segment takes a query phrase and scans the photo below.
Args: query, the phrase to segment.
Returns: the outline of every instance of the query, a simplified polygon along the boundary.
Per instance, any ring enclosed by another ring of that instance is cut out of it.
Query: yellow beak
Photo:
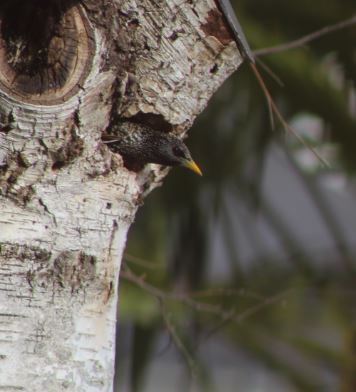
[[[183,163],[183,167],[184,166],[199,175],[202,176],[202,174],[201,170],[196,163],[192,160],[187,160]]]

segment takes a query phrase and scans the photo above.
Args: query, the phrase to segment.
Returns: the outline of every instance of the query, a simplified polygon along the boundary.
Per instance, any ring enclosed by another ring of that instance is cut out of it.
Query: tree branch
[[[254,56],[258,57],[273,54],[278,53],[292,49],[298,48],[325,35],[332,33],[351,26],[356,24],[356,14],[355,16],[335,24],[326,26],[320,29],[295,40],[282,44],[266,48],[264,48],[253,51]]]

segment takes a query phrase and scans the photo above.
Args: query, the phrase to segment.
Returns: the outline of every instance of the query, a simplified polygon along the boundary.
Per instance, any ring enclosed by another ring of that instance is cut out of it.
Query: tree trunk
[[[241,58],[214,1],[96,0],[2,0],[0,6],[0,270],[0,391],[111,391],[113,386],[115,331],[119,269],[128,229],[144,196],[161,182],[167,170],[153,164],[137,171],[126,170],[120,156],[111,152],[101,140],[101,133],[111,124],[123,118],[153,127],[159,131],[185,132],[219,86],[240,64]]]

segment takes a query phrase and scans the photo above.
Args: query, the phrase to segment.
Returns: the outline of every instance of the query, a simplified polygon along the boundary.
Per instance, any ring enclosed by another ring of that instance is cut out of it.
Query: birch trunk
[[[0,9],[0,346],[0,391],[113,391],[115,332],[119,268],[128,230],[145,195],[160,183],[168,170],[151,164],[137,172],[127,170],[123,165],[121,157],[112,153],[101,141],[101,133],[118,118],[134,119],[163,131],[185,132],[219,86],[240,65],[241,57],[213,0],[182,1],[178,0],[87,0],[81,1],[14,0],[1,2]]]

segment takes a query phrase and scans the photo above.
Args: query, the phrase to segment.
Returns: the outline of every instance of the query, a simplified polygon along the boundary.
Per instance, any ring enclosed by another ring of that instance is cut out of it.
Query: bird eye
[[[173,151],[174,155],[178,157],[185,158],[185,155],[183,150],[179,147],[175,146],[174,148],[173,146]]]

